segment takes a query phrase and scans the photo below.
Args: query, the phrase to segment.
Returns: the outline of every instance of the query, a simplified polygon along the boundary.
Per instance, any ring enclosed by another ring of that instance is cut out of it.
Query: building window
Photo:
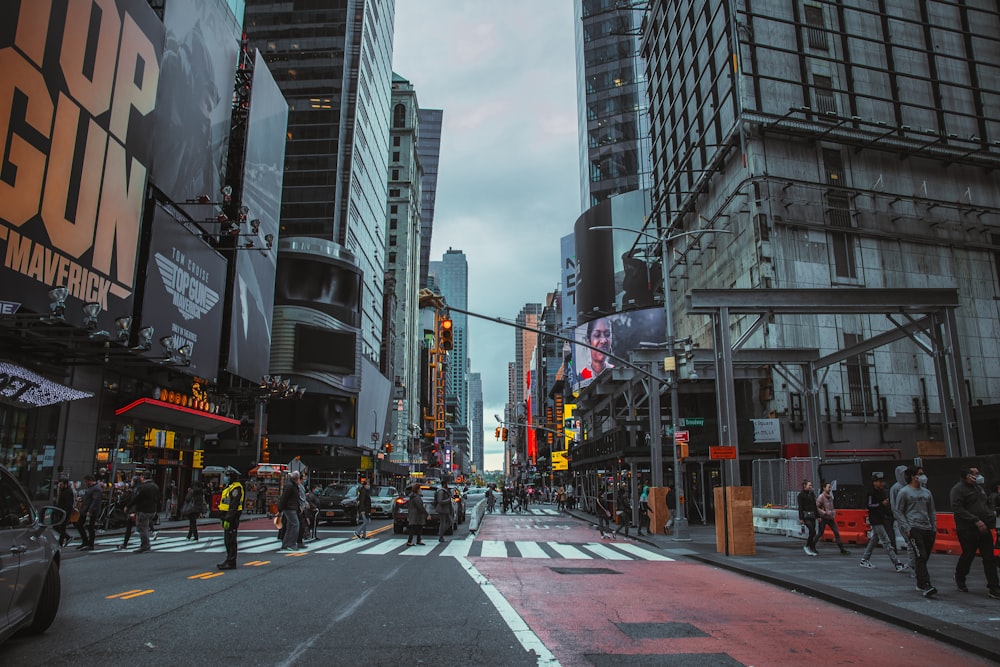
[[[397,238],[395,234],[391,234],[389,238],[389,246],[394,248],[397,244]],[[390,256],[391,258],[391,253]]]
[[[833,257],[835,274],[839,277],[853,279],[857,278],[857,266],[855,253],[856,235],[853,231],[853,221],[850,208],[851,202],[846,193],[839,188],[844,186],[844,172],[842,156],[839,150],[831,149],[823,149],[822,154],[823,166],[827,184],[839,187],[829,189],[824,193],[826,223],[829,229],[829,236]]]
[[[395,252],[390,252],[388,256],[388,261],[390,265],[395,265],[397,260],[397,253]]]
[[[392,154],[392,162],[397,162],[397,164],[400,160],[400,152],[395,150]]]
[[[807,27],[808,46],[812,49],[819,50],[828,50],[828,45],[827,34],[825,30],[824,16],[822,7],[806,5],[804,9],[805,22]]]
[[[398,205],[396,204],[391,204],[390,207],[390,213],[394,214],[398,212]]]
[[[401,137],[397,136],[394,136],[393,139],[392,145],[395,146],[401,146]]]
[[[402,104],[398,104],[394,107],[393,116],[393,128],[404,128],[406,119],[406,107]]]
[[[392,197],[399,197],[400,195],[400,189],[396,188],[394,188],[389,190],[389,196]]]
[[[390,230],[396,230],[398,226],[398,219],[396,218],[390,218],[389,225]]]
[[[391,180],[399,180],[400,173],[400,169],[392,169],[391,172]]]
[[[831,77],[818,75],[814,75],[813,79],[814,83],[814,93],[815,107],[820,114],[825,114],[829,113],[836,114],[838,110]]]
[[[872,364],[867,355],[863,353],[846,359],[845,363],[849,396],[849,410],[853,416],[874,416],[874,405],[872,387]],[[862,337],[857,334],[849,334],[845,332],[843,336],[845,349],[861,343]]]

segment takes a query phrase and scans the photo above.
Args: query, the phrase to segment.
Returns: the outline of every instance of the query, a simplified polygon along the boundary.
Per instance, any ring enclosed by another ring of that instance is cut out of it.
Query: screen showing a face
[[[627,359],[630,351],[637,348],[642,343],[662,344],[666,339],[665,315],[661,308],[651,308],[620,313],[599,317],[577,327],[574,334],[574,339],[591,347],[579,344],[573,346],[573,391],[578,391],[592,382],[597,375],[620,364],[614,357]]]

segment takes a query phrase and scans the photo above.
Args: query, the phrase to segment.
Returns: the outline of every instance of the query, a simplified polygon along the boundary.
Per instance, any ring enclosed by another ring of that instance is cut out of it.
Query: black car
[[[358,499],[359,486],[355,484],[331,484],[322,490],[319,496],[319,507],[317,520],[321,522],[332,523],[336,521],[343,521],[356,526],[359,522]]]
[[[420,491],[427,514],[424,530],[428,534],[437,533],[440,523],[440,515],[434,501],[435,495],[439,486],[423,485]],[[395,499],[392,512],[394,533],[402,534],[408,526],[408,494]],[[451,527],[446,528],[446,534],[452,534],[456,526],[464,521],[466,517],[465,502],[460,493],[453,489],[449,489],[453,495],[453,511],[452,516],[454,520]]]

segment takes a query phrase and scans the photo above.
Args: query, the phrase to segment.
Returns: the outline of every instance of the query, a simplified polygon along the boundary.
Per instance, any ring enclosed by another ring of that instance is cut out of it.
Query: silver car
[[[380,516],[391,517],[392,513],[393,504],[399,494],[396,488],[388,486],[376,486],[371,489],[372,511],[372,516]]]
[[[6,615],[0,613],[0,643],[18,631],[33,634],[45,631],[53,623],[59,607],[61,590],[59,541],[49,528],[65,519],[65,511],[55,507],[46,507],[39,512],[34,509],[26,492],[6,468],[0,466],[0,610],[6,610]]]

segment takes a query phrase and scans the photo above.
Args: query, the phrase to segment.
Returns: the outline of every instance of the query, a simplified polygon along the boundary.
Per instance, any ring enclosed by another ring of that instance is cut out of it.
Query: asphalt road
[[[485,594],[454,558],[405,558],[367,557],[359,554],[275,553],[276,539],[264,553],[242,552],[238,570],[219,572],[214,565],[222,558],[218,551],[172,550],[196,546],[183,540],[184,532],[161,531],[152,552],[143,554],[113,550],[120,537],[99,540],[99,549],[91,554],[68,548],[62,569],[63,594],[58,618],[50,630],[40,637],[12,639],[0,647],[0,665],[101,665],[306,665],[495,664],[494,656],[503,656],[503,665],[537,665],[536,659],[525,651]],[[240,543],[274,539],[275,530],[252,531],[245,524]],[[352,528],[320,528],[320,539],[350,538]],[[382,520],[373,526],[384,528],[375,539],[363,541],[366,549],[393,535],[388,521]],[[201,529],[201,549],[222,537],[217,531]],[[101,542],[111,542],[110,550],[101,550]]]

